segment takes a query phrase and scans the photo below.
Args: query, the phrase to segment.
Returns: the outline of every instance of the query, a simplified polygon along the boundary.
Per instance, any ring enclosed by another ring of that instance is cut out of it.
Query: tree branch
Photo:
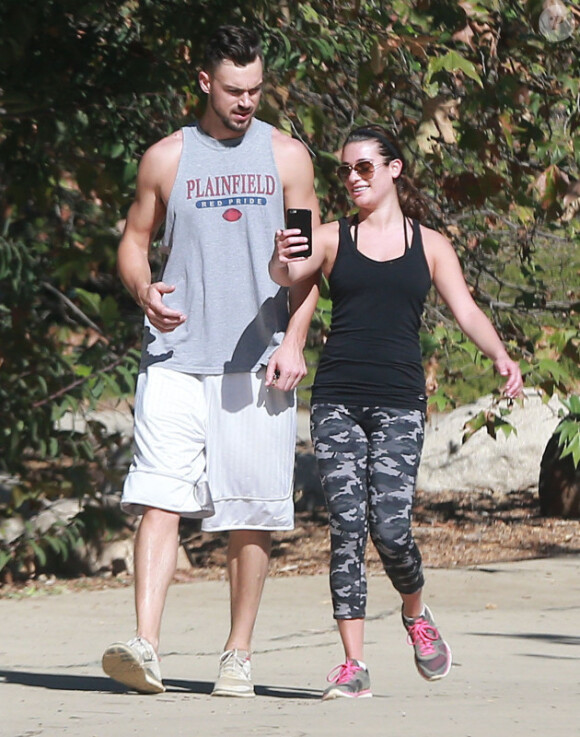
[[[91,375],[78,379],[47,397],[32,404],[32,408],[36,409],[45,405],[51,402],[83,384],[93,376]],[[129,352],[128,350],[126,353],[119,357],[112,363],[98,371],[101,373],[106,373],[111,371],[121,364],[125,359]]]
[[[58,297],[79,319],[102,336],[104,337],[104,334],[100,327],[95,323],[67,297],[49,283],[44,281],[40,283],[45,289]]]

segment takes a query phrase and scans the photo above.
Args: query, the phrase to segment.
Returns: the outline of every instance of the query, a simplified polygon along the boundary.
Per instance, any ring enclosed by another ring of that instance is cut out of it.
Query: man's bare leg
[[[157,652],[159,644],[161,621],[168,589],[176,569],[177,561],[179,514],[149,507],[143,516],[135,539],[135,604],[137,620],[137,635],[145,638]]]
[[[111,677],[129,687],[142,693],[160,693],[164,691],[157,654],[162,616],[168,588],[176,568],[179,515],[158,509],[148,508],[141,521],[135,540],[135,602],[137,618],[137,636],[126,643],[120,642],[113,643],[104,652],[102,662],[103,669]]]
[[[250,652],[252,636],[267,573],[271,546],[271,532],[262,530],[235,530],[230,532],[228,551],[228,569],[230,588],[231,629],[224,650],[236,649]]]
[[[220,662],[219,676],[214,686],[212,696],[251,697],[255,695],[251,673],[250,656],[252,636],[268,568],[271,543],[271,532],[256,530],[237,530],[231,532],[228,547],[228,569],[230,585],[230,600],[231,622],[230,632]]]

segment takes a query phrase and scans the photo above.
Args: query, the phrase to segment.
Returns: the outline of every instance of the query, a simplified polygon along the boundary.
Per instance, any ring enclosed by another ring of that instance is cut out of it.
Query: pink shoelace
[[[345,663],[338,665],[331,670],[327,676],[327,681],[331,683],[342,684],[347,682],[359,671],[363,669],[353,661],[347,660]]]
[[[429,622],[423,618],[420,618],[408,628],[408,643],[414,646],[417,645],[421,656],[431,655],[435,653],[433,642],[438,639],[438,633],[435,627],[429,624]]]

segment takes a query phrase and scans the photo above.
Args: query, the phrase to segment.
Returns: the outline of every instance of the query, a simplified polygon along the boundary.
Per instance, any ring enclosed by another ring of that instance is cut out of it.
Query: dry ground
[[[527,491],[501,495],[480,492],[468,493],[421,493],[417,495],[414,513],[414,534],[421,550],[425,566],[439,568],[463,567],[501,561],[510,561],[567,554],[580,553],[580,520],[564,520],[540,516],[537,492]],[[275,534],[270,571],[273,576],[307,575],[328,572],[328,529],[325,510],[297,513],[295,531]],[[184,545],[193,564],[191,571],[178,572],[179,579],[208,579],[219,578],[225,575],[225,553],[226,537],[195,532]],[[367,550],[367,569],[373,573],[382,570],[378,555],[370,543]]]
[[[532,490],[501,495],[481,492],[465,493],[418,493],[414,513],[414,532],[422,553],[425,566],[435,568],[465,567],[500,562],[580,553],[580,521],[541,517],[536,490]],[[297,512],[295,530],[274,534],[270,576],[292,576],[328,573],[328,530],[325,509],[317,509],[310,512]],[[217,580],[225,578],[227,535],[202,533],[193,529],[183,528],[183,555],[174,581]],[[0,586],[0,597],[29,596],[49,591],[96,589],[132,585],[132,578],[125,574],[101,577],[58,579],[45,577],[25,583]],[[378,555],[370,543],[367,552],[367,568],[372,574],[382,571]]]

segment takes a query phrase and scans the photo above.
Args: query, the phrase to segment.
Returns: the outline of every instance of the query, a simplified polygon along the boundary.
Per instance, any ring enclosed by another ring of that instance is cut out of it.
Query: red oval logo
[[[229,222],[234,222],[238,220],[242,217],[242,213],[238,210],[234,208],[230,208],[224,212],[222,217]]]

